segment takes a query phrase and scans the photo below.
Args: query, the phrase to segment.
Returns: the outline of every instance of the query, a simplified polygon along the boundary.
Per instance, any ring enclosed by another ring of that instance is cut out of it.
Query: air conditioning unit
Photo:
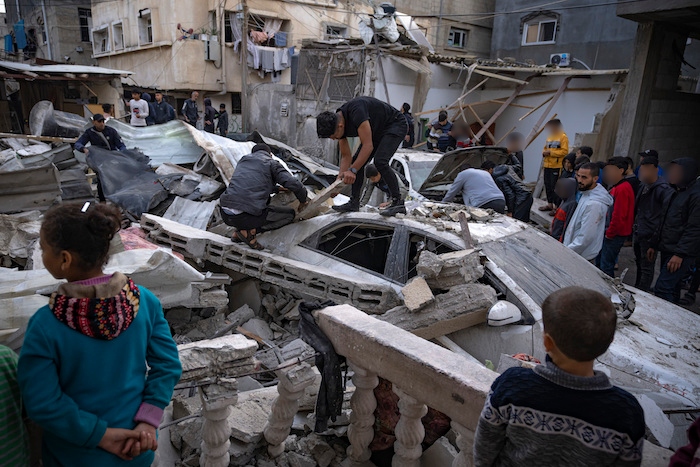
[[[221,54],[220,45],[217,36],[210,36],[208,40],[203,41],[204,47],[204,57],[205,61],[217,61],[221,59]]]
[[[559,53],[550,55],[550,64],[559,67],[569,67],[570,63],[571,57],[569,53]]]

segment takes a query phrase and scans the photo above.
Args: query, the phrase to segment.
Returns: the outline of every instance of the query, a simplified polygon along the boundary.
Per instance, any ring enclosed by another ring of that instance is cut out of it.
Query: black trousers
[[[530,222],[530,213],[533,202],[533,198],[531,194],[527,199],[527,200],[516,206],[512,214],[515,219],[525,222]]]
[[[296,213],[294,209],[269,205],[261,215],[255,215],[244,213],[233,215],[228,214],[222,210],[220,211],[222,218],[227,225],[232,226],[239,230],[243,230],[247,231],[255,229],[259,233],[274,230],[280,228],[293,222]]]
[[[478,207],[484,209],[491,209],[500,214],[504,214],[506,206],[505,201],[500,199],[496,199],[488,202]]]
[[[351,202],[359,204],[365,178],[364,169],[368,162],[374,160],[374,164],[381,175],[382,179],[386,182],[390,193],[390,198],[393,200],[401,198],[397,177],[389,164],[391,158],[404,140],[406,128],[405,118],[401,120],[387,130],[387,134],[383,136],[366,162],[358,172],[352,188]],[[353,162],[356,160],[362,148],[361,145],[353,158]],[[397,136],[403,134],[403,136]]]
[[[647,251],[649,248],[649,242],[646,240],[635,239],[633,245],[633,249],[635,257],[636,267],[636,274],[635,287],[646,292],[650,292],[654,276],[656,259],[658,252],[654,257],[652,262],[647,259]]]
[[[560,172],[560,169],[544,168],[544,173],[543,178],[546,195],[548,204],[559,205],[561,200],[554,192],[556,184],[558,180]]]

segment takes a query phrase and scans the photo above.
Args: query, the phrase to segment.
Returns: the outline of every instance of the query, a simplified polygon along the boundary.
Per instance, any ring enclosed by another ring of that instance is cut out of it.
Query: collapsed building
[[[398,465],[468,465],[475,423],[496,372],[523,363],[510,357],[521,352],[543,361],[541,303],[550,292],[572,284],[599,290],[615,302],[620,320],[616,340],[596,366],[638,397],[647,415],[649,451],[682,445],[685,428],[698,409],[700,375],[696,364],[698,316],[606,277],[591,265],[534,227],[489,211],[433,201],[409,201],[407,215],[386,219],[369,206],[365,212],[347,215],[325,214],[346,188],[334,181],[337,168],[256,133],[250,139],[268,143],[287,168],[304,182],[313,201],[294,224],[258,236],[265,251],[254,251],[231,241],[229,228],[218,217],[216,200],[242,156],[250,151],[254,141],[235,141],[200,132],[178,121],[157,128],[133,129],[111,120],[122,132],[129,151],[122,154],[96,150],[82,160],[59,140],[45,147],[23,139],[30,151],[7,149],[9,165],[1,172],[19,179],[39,152],[42,170],[54,175],[51,183],[24,186],[28,192],[0,192],[0,252],[2,258],[0,342],[18,351],[28,319],[60,284],[43,268],[37,240],[42,212],[60,198],[71,201],[70,186],[61,184],[62,162],[78,167],[93,194],[84,172],[92,166],[101,178],[106,198],[122,208],[128,221],[115,240],[107,270],[124,272],[159,296],[179,349],[184,372],[162,426],[159,465],[324,466],[366,462],[372,453],[393,447]],[[503,159],[501,148],[466,148],[447,155],[419,190],[431,197],[450,184],[450,167]],[[324,351],[303,329],[310,316],[328,341]],[[347,360],[351,381],[342,385],[341,361]],[[122,172],[101,169],[111,156]],[[272,202],[286,204],[292,200],[281,193]],[[328,387],[340,387],[332,399]]]

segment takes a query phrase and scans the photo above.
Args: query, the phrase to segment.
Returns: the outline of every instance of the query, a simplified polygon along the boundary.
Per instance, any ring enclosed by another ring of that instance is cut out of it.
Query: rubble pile
[[[495,216],[494,210],[484,209],[450,203],[426,202],[421,202],[409,207],[408,214],[404,216],[400,215],[397,217],[403,217],[412,218],[434,226],[440,231],[451,230],[457,230],[460,213],[464,213],[468,221],[484,223],[493,220]]]

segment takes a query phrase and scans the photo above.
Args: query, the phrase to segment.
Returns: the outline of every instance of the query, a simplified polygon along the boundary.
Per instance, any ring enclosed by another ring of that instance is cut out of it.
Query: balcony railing
[[[369,446],[374,436],[374,414],[377,404],[373,391],[381,377],[393,383],[393,390],[399,397],[400,418],[395,431],[396,436],[394,466],[419,467],[425,431],[420,419],[426,414],[428,406],[442,412],[451,418],[453,430],[458,434],[457,443],[460,451],[452,467],[464,467],[473,465],[472,449],[475,429],[489,389],[497,374],[475,362],[366,314],[348,305],[341,305],[320,310],[315,313],[316,322],[332,343],[337,353],[346,357],[354,373],[352,379],[356,388],[350,402],[352,411],[348,436],[351,444],[346,455],[356,465],[362,465],[371,458]],[[264,436],[270,446],[268,450],[273,457],[281,454],[297,408],[297,401],[305,389],[313,381],[308,368],[298,368],[291,374],[280,374],[279,396],[274,405]]]

